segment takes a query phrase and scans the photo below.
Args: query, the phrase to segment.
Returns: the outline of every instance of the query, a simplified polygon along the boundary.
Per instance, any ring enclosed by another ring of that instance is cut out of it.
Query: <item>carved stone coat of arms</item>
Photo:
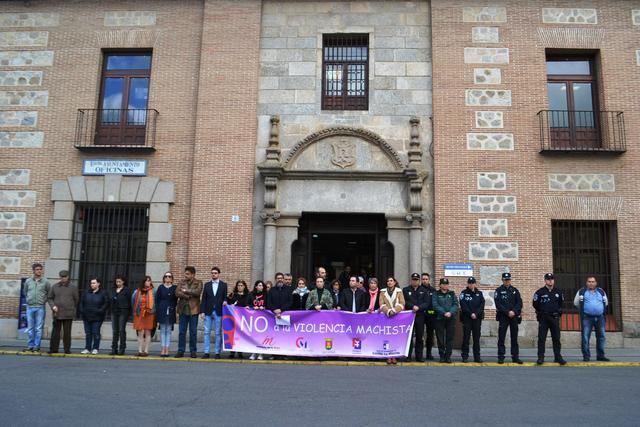
[[[332,163],[344,169],[350,166],[353,166],[356,162],[356,144],[352,141],[342,139],[332,143],[333,155],[331,159]]]

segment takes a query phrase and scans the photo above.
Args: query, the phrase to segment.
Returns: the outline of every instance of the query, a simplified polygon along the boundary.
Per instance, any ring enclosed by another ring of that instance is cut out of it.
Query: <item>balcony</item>
[[[158,111],[154,109],[78,109],[74,147],[86,151],[108,150],[119,149],[145,151],[155,151],[156,126]]]
[[[620,154],[626,152],[626,138],[623,112],[615,111],[578,111],[556,110],[542,110],[537,113],[540,130],[541,153],[566,152],[574,152],[581,153],[590,152]]]

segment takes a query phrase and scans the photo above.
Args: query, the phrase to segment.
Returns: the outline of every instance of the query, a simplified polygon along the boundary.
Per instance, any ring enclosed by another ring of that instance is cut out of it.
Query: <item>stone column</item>
[[[394,269],[393,273],[396,278],[401,284],[406,282],[408,279],[410,274],[409,251],[409,227],[405,218],[387,217],[388,241],[394,245]]]
[[[277,271],[286,272],[290,272],[291,268],[291,264],[292,244],[297,240],[298,236],[299,219],[302,213],[288,213],[282,215],[277,227],[277,246],[275,267]]]
[[[422,227],[421,223],[422,221],[422,215],[418,214],[409,214],[406,218],[410,225],[409,232],[409,257],[408,255],[410,273],[421,273],[421,267],[422,241],[421,237]]]
[[[265,232],[264,241],[264,263],[263,280],[268,280],[274,277],[275,273],[276,257],[276,251],[277,247],[276,240],[276,223],[279,217],[279,213],[277,212],[267,213],[265,212],[260,215],[264,222],[264,228]]]

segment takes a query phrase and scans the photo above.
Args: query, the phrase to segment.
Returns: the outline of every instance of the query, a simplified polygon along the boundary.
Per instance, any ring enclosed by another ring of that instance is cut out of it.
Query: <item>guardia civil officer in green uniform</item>
[[[449,290],[449,281],[445,278],[441,278],[439,284],[439,290],[432,296],[433,308],[436,314],[436,334],[440,359],[440,363],[451,363],[452,348],[455,331],[456,314],[458,313],[459,307],[458,301],[453,290]]]

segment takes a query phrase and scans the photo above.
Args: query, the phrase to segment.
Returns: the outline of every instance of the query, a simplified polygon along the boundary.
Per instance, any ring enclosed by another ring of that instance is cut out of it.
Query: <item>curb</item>
[[[325,360],[321,361],[293,360],[272,360],[224,359],[176,358],[172,357],[164,358],[154,356],[148,357],[126,356],[69,354],[59,353],[55,354],[0,350],[0,355],[9,356],[39,357],[95,359],[110,360],[146,360],[166,362],[191,363],[229,363],[259,365],[311,365],[334,366],[386,366],[386,362],[366,361],[347,361]],[[526,362],[521,365],[513,363],[498,364],[497,362],[469,363],[455,362],[448,364],[433,362],[420,363],[416,362],[399,362],[397,366],[402,367],[458,367],[471,368],[484,367],[517,368],[530,368],[561,367],[553,362],[548,362],[543,365],[539,366],[532,362]],[[640,367],[640,362],[622,362],[618,361],[606,362],[595,362],[569,362],[565,367],[579,368],[600,367],[614,368],[619,367]]]

